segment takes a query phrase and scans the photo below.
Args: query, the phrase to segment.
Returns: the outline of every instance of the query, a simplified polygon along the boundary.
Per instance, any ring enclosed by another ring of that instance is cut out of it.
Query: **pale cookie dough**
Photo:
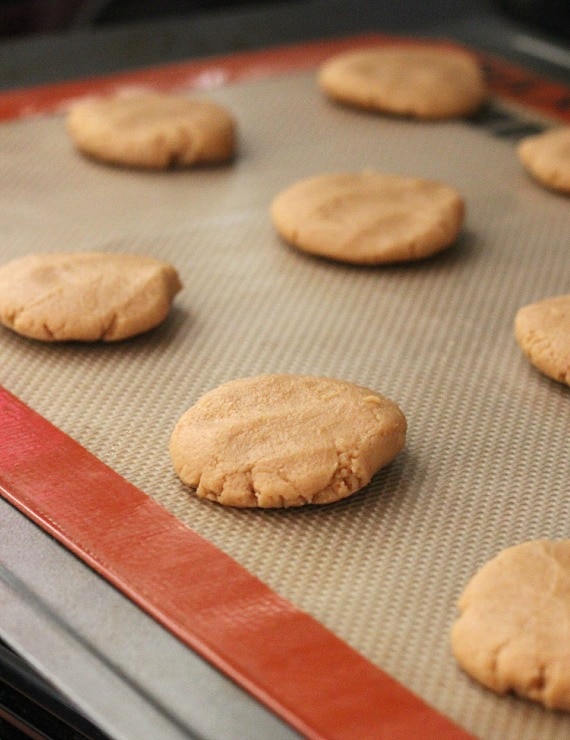
[[[275,228],[286,241],[304,251],[324,257],[356,264],[380,264],[415,260],[427,257],[448,247],[454,242],[463,224],[465,206],[462,198],[453,187],[429,180],[365,171],[361,173],[340,173],[319,175],[297,182],[276,196],[271,205],[271,215]]]
[[[144,332],[160,324],[169,312],[173,298],[182,286],[177,272],[169,263],[146,256],[104,253],[40,253],[13,260],[0,267],[0,323],[24,336],[49,342],[70,340],[89,341],[116,341]]]
[[[175,470],[184,483],[196,489],[197,496],[226,505],[238,507],[294,507],[306,504],[326,504],[345,498],[365,486],[376,472],[392,460],[405,444],[406,419],[395,403],[371,390],[343,381],[322,377],[276,374],[234,380],[218,387],[205,395],[180,418],[171,436],[170,451]]]
[[[520,161],[529,173],[539,182],[546,187],[563,193],[570,194],[570,127],[565,127],[552,130],[523,139],[519,144],[517,150]]]
[[[548,708],[570,710],[570,540],[557,541],[537,540],[510,547],[488,562],[469,582],[459,601],[460,616],[453,626],[451,635],[453,651],[459,663],[467,673],[487,687],[500,694],[510,691],[541,703]]]
[[[107,163],[141,168],[162,169],[172,166],[186,166],[204,163],[224,162],[233,156],[235,148],[235,123],[231,114],[221,105],[205,99],[194,100],[180,95],[145,93],[128,96],[116,96],[79,102],[72,107],[67,117],[67,129],[77,149],[89,156]]]
[[[521,308],[517,313],[515,319],[515,336],[519,345],[532,364],[544,374],[557,381],[570,385],[570,294],[544,299]]]
[[[468,115],[479,109],[487,94],[487,88],[481,68],[473,56],[464,51],[432,46],[388,46],[342,53],[323,63],[318,76],[318,84],[329,97],[337,101],[360,108],[422,119],[443,119]]]

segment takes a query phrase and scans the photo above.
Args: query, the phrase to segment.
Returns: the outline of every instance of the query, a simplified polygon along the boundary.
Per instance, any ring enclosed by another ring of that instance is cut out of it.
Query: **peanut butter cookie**
[[[331,99],[356,107],[420,119],[444,119],[468,115],[479,108],[487,95],[487,88],[481,68],[473,56],[461,50],[431,46],[400,46],[396,45],[348,52],[337,55],[323,64],[318,76],[318,84]]]
[[[533,136],[527,137],[520,142],[517,150],[520,161],[529,173],[540,183],[547,188],[564,193],[570,194],[570,126],[547,131]]]
[[[0,267],[0,322],[21,335],[48,342],[72,340],[87,341],[117,341],[146,331],[160,324],[169,312],[173,298],[182,286],[176,270],[166,262],[146,256],[105,253],[40,253],[13,260]]]
[[[168,167],[224,162],[233,156],[235,147],[235,123],[233,117],[223,106],[206,99],[192,99],[181,95],[146,93],[127,96],[114,96],[76,103],[68,114],[67,129],[77,149],[89,156],[103,162],[132,167],[155,169],[164,169]]]
[[[297,182],[276,196],[271,204],[271,214],[274,225],[281,236],[292,245],[306,252],[344,262],[372,265],[416,260],[430,256],[450,246],[455,240],[462,226],[465,208],[463,199],[453,187],[429,180],[365,171],[361,173],[340,173],[319,175]]]
[[[541,703],[548,708],[570,711],[570,642],[568,638],[570,627],[570,540],[557,541],[537,540],[513,546],[504,550],[482,567],[469,582],[459,601],[460,616],[453,626],[451,635],[454,654],[465,671],[482,684],[500,694],[510,691]]]
[[[515,336],[519,345],[532,364],[544,374],[557,381],[570,385],[570,294],[546,298],[521,308],[517,313],[515,319]]]
[[[376,471],[388,464],[405,445],[406,419],[395,403],[367,388],[331,378],[277,374],[234,380],[219,386],[202,397],[178,421],[171,437],[170,452],[175,470],[183,482],[195,489],[198,496],[229,506],[242,507],[296,507],[308,504],[325,504],[343,499],[365,486]]]

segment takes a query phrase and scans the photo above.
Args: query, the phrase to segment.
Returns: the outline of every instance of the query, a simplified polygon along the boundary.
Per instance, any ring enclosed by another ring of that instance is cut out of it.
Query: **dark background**
[[[546,65],[544,71],[557,76],[560,66],[568,68],[570,29],[570,0],[408,0],[397,2],[386,0],[0,0],[0,89],[33,85],[188,59],[369,31],[434,36],[447,36],[520,61]]]
[[[284,4],[279,0],[166,0],[57,0],[3,0],[0,4],[0,34],[4,37],[22,37],[41,33],[66,31],[85,25],[98,28],[116,24],[172,17],[185,17],[206,12],[214,12]],[[567,0],[499,0],[494,3],[498,11],[531,27],[567,39],[569,31],[570,5]],[[430,21],[441,15],[481,10],[485,2],[460,0],[452,4],[437,2],[423,3],[423,17]],[[406,6],[413,7],[414,3],[394,3],[368,2],[368,12],[373,13],[375,5],[378,19],[383,16],[386,22],[406,19]],[[293,0],[293,4],[300,6],[312,4],[307,0]]]

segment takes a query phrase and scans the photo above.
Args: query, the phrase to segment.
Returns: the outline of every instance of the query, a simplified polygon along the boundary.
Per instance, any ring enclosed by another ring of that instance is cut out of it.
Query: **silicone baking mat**
[[[368,114],[333,105],[322,97],[315,86],[315,63],[339,46],[325,45],[232,59],[228,67],[173,68],[122,77],[108,84],[185,88],[208,87],[208,95],[231,108],[240,126],[239,154],[231,166],[153,173],[114,169],[86,160],[72,150],[58,107],[69,97],[102,89],[108,82],[64,86],[28,96],[26,107],[37,115],[15,118],[0,125],[0,231],[2,262],[34,251],[87,250],[146,253],[175,263],[185,285],[166,324],[146,335],[114,345],[43,345],[2,330],[0,381],[9,390],[269,587],[459,725],[480,737],[563,738],[570,732],[570,717],[509,696],[499,698],[471,681],[454,663],[448,637],[457,599],[470,575],[501,548],[529,539],[569,537],[569,390],[534,371],[513,341],[513,317],[520,306],[546,296],[569,292],[570,201],[536,185],[521,169],[513,146],[519,136],[553,124],[541,114],[564,100],[561,86],[540,85],[536,78],[492,63],[488,68],[495,89],[520,99],[516,106],[495,98],[481,115],[469,121],[425,123]],[[410,423],[406,450],[362,492],[336,505],[283,511],[230,510],[196,499],[174,476],[166,447],[177,418],[204,392],[232,378],[268,372],[288,372],[334,376],[365,385],[397,401]],[[468,204],[465,228],[456,245],[442,255],[415,265],[359,269],[308,257],[285,246],[272,229],[267,210],[274,195],[295,180],[317,173],[365,168],[442,180],[459,189]],[[4,117],[22,114],[23,93],[5,97]],[[76,517],[88,528],[89,512],[79,510]],[[530,97],[543,111],[525,109]],[[17,416],[9,402],[6,418]]]

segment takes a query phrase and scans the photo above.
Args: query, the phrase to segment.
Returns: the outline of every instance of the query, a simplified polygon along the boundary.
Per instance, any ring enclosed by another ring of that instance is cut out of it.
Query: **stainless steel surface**
[[[0,636],[110,736],[119,740],[147,739],[175,740],[204,737],[223,740],[234,737],[290,740],[297,735],[227,679],[214,670],[81,562],[0,498]]]

